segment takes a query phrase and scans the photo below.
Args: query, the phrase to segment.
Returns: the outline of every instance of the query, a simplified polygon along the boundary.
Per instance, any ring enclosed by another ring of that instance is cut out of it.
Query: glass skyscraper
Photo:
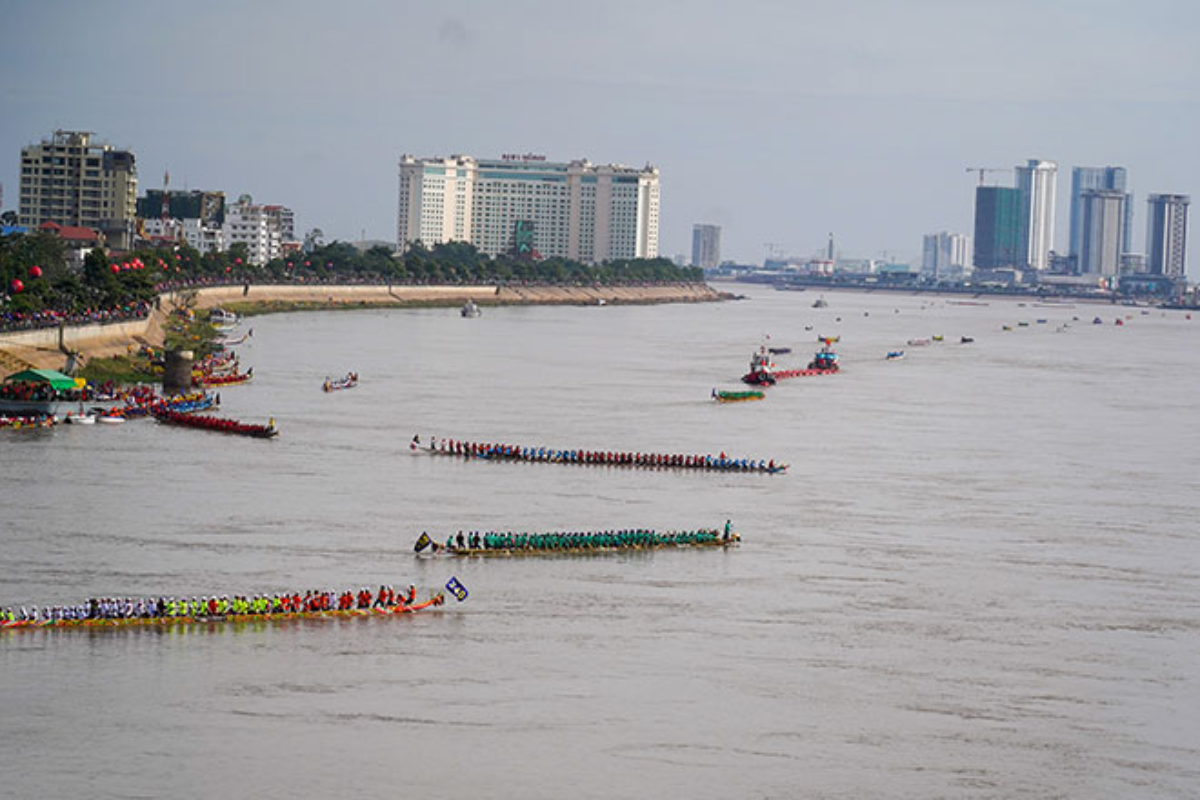
[[[1022,268],[1026,265],[1026,253],[1023,236],[1022,193],[1016,188],[979,186],[976,191],[974,242],[974,265],[977,269]]]

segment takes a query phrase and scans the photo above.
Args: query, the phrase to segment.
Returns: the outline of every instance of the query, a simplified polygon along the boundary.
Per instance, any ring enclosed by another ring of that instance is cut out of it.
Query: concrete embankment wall
[[[358,286],[251,285],[248,289],[240,286],[215,287],[196,290],[196,308],[206,308],[229,303],[282,302],[303,302],[339,304],[456,304],[471,300],[481,304],[593,304],[601,300],[612,303],[654,303],[715,301],[721,299],[720,293],[703,283],[665,285],[594,287],[526,286],[390,286],[374,285]]]
[[[136,338],[145,336],[150,326],[150,318],[117,323],[74,326],[66,326],[62,332],[64,346],[70,350],[82,350],[100,344],[131,341]],[[22,349],[59,350],[59,328],[45,328],[34,330],[0,333],[0,349],[18,350]]]
[[[82,352],[87,358],[122,353],[128,345],[139,338],[157,344],[162,342],[162,328],[167,312],[186,296],[195,298],[195,307],[202,309],[229,303],[297,303],[335,306],[406,305],[459,305],[470,299],[481,305],[595,305],[600,303],[633,304],[708,302],[721,300],[723,295],[705,283],[664,285],[571,287],[563,286],[394,286],[257,285],[213,287],[162,295],[160,306],[148,319],[105,325],[70,326],[64,330],[63,343],[67,349]],[[26,365],[61,369],[66,358],[59,349],[58,328],[0,334],[0,348],[8,357],[0,361],[1,370],[16,371]]]

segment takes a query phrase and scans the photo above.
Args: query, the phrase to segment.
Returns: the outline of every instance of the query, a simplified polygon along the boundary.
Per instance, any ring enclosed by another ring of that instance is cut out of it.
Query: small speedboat
[[[967,336],[962,336],[960,340],[960,344],[969,344],[974,342],[974,338]]]
[[[886,360],[896,360],[903,359],[905,355],[903,351],[889,351],[886,356]]]
[[[911,339],[906,342],[910,346],[926,346],[931,343],[931,339],[922,338],[917,339]]]
[[[95,420],[102,424],[108,424],[113,425],[118,424],[122,424],[126,422],[125,418],[121,416],[109,415],[101,415]]]
[[[775,355],[790,354],[793,350],[789,347],[772,347],[768,348],[768,352]]]

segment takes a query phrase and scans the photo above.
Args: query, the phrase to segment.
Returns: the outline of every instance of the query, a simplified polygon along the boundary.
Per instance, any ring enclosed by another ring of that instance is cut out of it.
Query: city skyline
[[[1128,170],[1134,195],[1196,193],[1200,166],[1188,139],[1200,120],[1200,90],[1188,76],[1200,73],[1200,8],[1180,2],[1153,1],[1154,12],[1106,2],[1102,14],[1068,3],[1018,2],[996,9],[949,3],[761,6],[761,13],[732,15],[716,3],[642,5],[616,2],[583,31],[566,8],[533,1],[508,9],[468,1],[438,9],[365,2],[351,19],[332,19],[313,3],[294,3],[283,23],[272,8],[236,8],[243,25],[226,24],[236,6],[216,1],[199,17],[180,8],[131,1],[118,17],[101,8],[51,0],[10,8],[0,39],[0,63],[14,79],[1,90],[0,169],[5,209],[17,208],[19,150],[58,129],[93,131],[116,148],[136,151],[143,180],[170,169],[175,184],[271,198],[296,208],[298,228],[321,227],[331,239],[394,239],[395,163],[400,154],[539,152],[562,162],[585,156],[604,163],[655,164],[662,174],[661,252],[686,252],[695,219],[721,225],[725,258],[759,263],[770,242],[795,255],[818,252],[832,229],[846,252],[869,257],[890,251],[916,263],[926,232],[972,230],[974,177],[963,169],[975,163],[1007,168],[1033,155],[1055,161],[1063,172],[1075,165],[1120,164]],[[139,59],[97,59],[84,47],[55,50],[39,45],[44,30],[63,40],[136,45]],[[1068,201],[1057,202],[1054,250],[1067,253]],[[508,45],[537,18],[541,47],[515,51]],[[748,158],[768,156],[770,172],[747,169]],[[822,33],[796,47],[793,36],[802,29]],[[1036,12],[1040,26],[1033,32],[1021,21]],[[311,57],[294,58],[297,40]]]

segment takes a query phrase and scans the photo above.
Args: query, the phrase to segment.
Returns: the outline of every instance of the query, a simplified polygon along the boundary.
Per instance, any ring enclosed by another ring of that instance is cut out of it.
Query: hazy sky
[[[329,238],[394,240],[398,155],[542,153],[552,160],[580,159],[660,167],[662,192],[661,252],[690,254],[691,224],[711,221],[723,226],[723,256],[760,262],[771,242],[782,252],[806,255],[821,247],[832,230],[842,256],[919,258],[922,234],[942,230],[971,233],[976,177],[967,166],[1010,167],[1034,156],[1059,162],[1057,246],[1065,250],[1071,165],[1127,166],[1135,199],[1134,243],[1142,249],[1147,192],[1200,193],[1200,2],[1193,0],[787,0],[778,2],[686,0],[582,3],[521,0],[318,2],[308,0],[229,2],[6,0],[0,7],[0,173],[6,209],[17,207],[19,150],[58,129],[86,130],[137,155],[141,193],[171,172],[172,188],[212,189],[294,208],[299,232],[320,226]],[[1193,279],[1200,275],[1195,222],[1189,259]],[[992,173],[988,182],[1011,183],[1011,174]]]

